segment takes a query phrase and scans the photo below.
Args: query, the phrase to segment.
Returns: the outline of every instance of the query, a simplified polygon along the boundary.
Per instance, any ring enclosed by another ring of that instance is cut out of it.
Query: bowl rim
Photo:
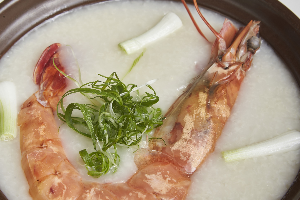
[[[260,35],[268,42],[285,63],[300,88],[300,19],[292,12],[277,0],[228,0],[224,1],[216,0],[197,0],[199,6],[218,12],[235,20],[243,24],[247,24],[251,20],[261,21]],[[22,37],[35,27],[56,16],[78,7],[90,4],[114,0],[38,0],[30,1],[8,0],[4,0],[0,5],[0,58]],[[293,183],[281,200],[296,200],[300,199],[300,170]],[[7,199],[0,189],[0,200],[7,200]],[[180,2],[180,0],[164,0],[167,1],[173,1]],[[192,0],[185,0],[189,3],[192,3]],[[163,1],[161,0],[153,0],[156,1]]]

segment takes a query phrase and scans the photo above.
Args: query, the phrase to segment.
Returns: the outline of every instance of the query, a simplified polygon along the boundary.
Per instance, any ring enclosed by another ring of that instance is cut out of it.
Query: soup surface
[[[183,91],[191,79],[205,67],[209,59],[211,44],[207,42],[198,34],[182,4],[171,2],[143,1],[121,1],[116,2],[101,3],[79,8],[50,20],[30,32],[19,41],[0,61],[0,81],[8,80],[15,82],[18,94],[18,107],[39,88],[32,82],[32,75],[34,67],[43,50],[52,43],[58,42],[66,46],[66,51],[70,56],[65,62],[69,74],[74,78],[78,78],[76,59],[81,69],[83,83],[99,79],[98,74],[109,75],[114,71],[127,83],[142,85],[151,80],[157,80],[152,85],[160,99],[158,105],[165,113],[168,108]],[[240,147],[270,138],[290,130],[296,129],[300,130],[300,100],[299,91],[291,75],[267,43],[263,41],[261,48],[255,56],[252,67],[246,76],[231,116],[216,146],[215,150],[201,167],[192,177],[193,182],[187,199],[207,200],[226,199],[270,200],[281,199],[291,184],[299,168],[299,151],[295,151],[269,156],[229,163],[225,163],[221,156],[222,151]],[[119,170],[114,174],[105,175],[97,180],[86,175],[86,170],[77,152],[85,148],[92,149],[91,143],[85,137],[73,132],[65,125],[59,122],[60,128],[60,133],[68,158],[86,180],[102,182],[115,182],[126,181],[137,170],[133,160],[133,149],[121,149],[121,164]],[[10,200],[21,199],[25,200],[31,199],[28,193],[28,186],[21,167],[20,158],[19,136],[15,140],[8,142],[0,142],[0,188]],[[164,15],[171,11],[175,13],[182,19],[183,27],[169,36],[149,45],[144,49],[144,55],[132,71],[126,77],[125,75],[134,60],[143,50],[131,55],[127,55],[118,48],[118,43],[141,34],[156,24]],[[203,14],[216,30],[220,30],[225,17],[210,11],[203,10]],[[213,42],[214,37],[197,16],[196,18],[207,37]],[[74,56],[69,52],[74,51]],[[70,88],[75,86],[70,83]]]

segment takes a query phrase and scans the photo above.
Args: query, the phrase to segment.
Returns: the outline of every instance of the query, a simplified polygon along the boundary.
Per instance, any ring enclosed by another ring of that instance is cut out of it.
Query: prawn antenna
[[[187,11],[195,27],[202,37],[203,37],[207,42],[208,40],[204,35],[194,19],[185,1],[186,0],[181,0]]]
[[[224,38],[210,25],[202,14],[197,4],[197,1],[195,0],[193,0],[195,7],[199,15],[203,21],[207,26],[219,40],[222,39]]]
[[[211,25],[210,25],[202,14],[199,8],[196,0],[193,0],[194,4],[195,7],[199,15],[203,21],[212,32],[218,39],[219,41],[224,39],[223,38]],[[186,0],[181,0],[185,7],[188,13],[196,28],[202,37],[204,37],[208,42],[208,40],[204,35],[197,24],[192,15],[185,1]]]

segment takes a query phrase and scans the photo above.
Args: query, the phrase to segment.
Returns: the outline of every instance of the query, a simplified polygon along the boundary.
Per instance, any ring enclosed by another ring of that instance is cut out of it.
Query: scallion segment
[[[144,133],[148,133],[153,129],[161,125],[163,119],[161,109],[152,107],[160,100],[154,90],[150,85],[146,85],[151,91],[141,95],[137,89],[137,85],[131,84],[126,85],[120,80],[115,72],[108,77],[99,75],[107,80],[90,82],[79,87],[68,91],[64,94],[58,104],[57,114],[59,118],[75,131],[83,135],[92,139],[94,148],[94,152],[89,153],[85,150],[80,151],[80,155],[85,163],[89,175],[98,177],[110,171],[115,171],[119,164],[119,157],[117,150],[117,146],[131,146],[138,145],[141,140]],[[63,98],[74,93],[79,93],[91,99],[95,104],[91,103],[89,104],[71,103],[65,108],[63,104]],[[81,115],[74,116],[75,110],[80,112]]]
[[[222,152],[222,155],[226,162],[236,161],[239,160],[257,157],[262,156],[272,155],[273,154],[298,149],[300,148],[300,132],[296,131],[291,131],[289,132],[284,134],[268,140],[238,149],[226,151]]]
[[[17,99],[16,90],[15,86],[13,82],[5,81],[0,83],[0,135],[0,140],[5,141],[11,140],[15,138],[16,137],[17,129]]]
[[[160,39],[174,32],[182,26],[182,22],[178,16],[176,14],[172,13],[168,13],[163,17],[161,21],[152,28],[146,32],[141,35],[123,42],[119,44],[119,47],[124,50],[127,54],[130,54],[135,52],[141,49],[148,44],[155,41]]]

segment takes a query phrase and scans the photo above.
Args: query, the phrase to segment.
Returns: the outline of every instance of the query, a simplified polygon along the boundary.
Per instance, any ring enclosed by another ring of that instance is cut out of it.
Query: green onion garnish
[[[163,119],[161,109],[157,108],[153,108],[153,105],[159,101],[159,99],[154,90],[150,85],[145,84],[152,92],[147,92],[143,95],[140,95],[136,85],[132,84],[125,85],[118,77],[115,72],[108,77],[99,75],[107,80],[103,81],[96,81],[87,83],[77,88],[67,91],[62,97],[58,104],[57,114],[59,118],[75,131],[83,135],[92,139],[95,152],[89,153],[85,150],[80,151],[80,155],[85,163],[89,175],[98,177],[110,171],[116,171],[120,160],[117,151],[117,146],[131,146],[138,145],[141,140],[144,133],[148,133],[153,129],[161,125]],[[63,105],[63,98],[74,93],[79,93],[90,99],[91,104],[70,103],[66,108]],[[73,116],[74,109],[80,111],[81,116]]]
[[[5,81],[0,83],[0,135],[0,140],[6,141],[14,139],[16,137],[17,129],[17,99],[16,90],[15,86],[13,82]]]
[[[230,150],[222,152],[222,155],[225,161],[228,162],[234,161],[251,158],[262,156],[272,155],[276,153],[286,152],[288,151],[295,150],[300,148],[300,132],[298,131],[291,131],[284,134],[278,136],[274,138],[244,147],[238,149]]]
[[[134,38],[127,40],[123,42],[119,43],[119,47],[123,50],[128,54],[131,54],[143,48],[147,45],[151,43],[169,35],[177,30],[181,27],[182,27],[182,22],[180,18],[174,13],[167,13],[161,20],[160,22],[150,29],[144,33]]]

